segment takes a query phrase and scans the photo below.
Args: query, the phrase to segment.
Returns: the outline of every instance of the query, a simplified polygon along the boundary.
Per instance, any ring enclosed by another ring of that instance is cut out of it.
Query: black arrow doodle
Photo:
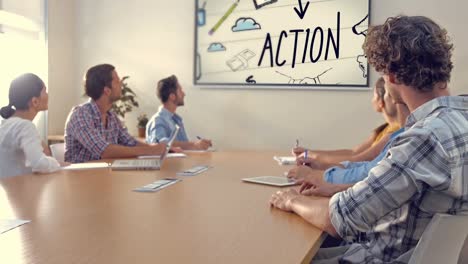
[[[246,81],[247,83],[252,84],[256,84],[256,82],[253,78],[255,77],[252,75],[250,76],[246,79]]]
[[[295,6],[294,9],[295,11],[302,21],[303,17],[304,18],[310,3],[308,0],[307,2],[304,8],[303,8],[302,4],[302,0],[298,0],[299,6],[299,11]]]

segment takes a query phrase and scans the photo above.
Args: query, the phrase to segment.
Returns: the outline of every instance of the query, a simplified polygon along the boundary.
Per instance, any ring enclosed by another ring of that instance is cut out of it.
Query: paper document
[[[82,163],[72,164],[68,166],[62,167],[63,170],[79,170],[96,169],[105,168],[109,168],[109,164],[105,162],[99,162],[95,163]]]
[[[286,177],[270,176],[259,176],[261,177],[245,178],[241,180],[245,182],[246,182],[263,184],[282,187],[296,185],[295,181],[287,178]]]
[[[182,158],[187,157],[187,155],[183,153],[168,153],[166,156],[166,158]],[[161,156],[159,155],[143,155],[136,158],[141,159],[160,159]]]
[[[25,224],[30,222],[29,220],[11,219],[0,219],[0,234],[2,234],[17,227]]]
[[[216,150],[217,149],[211,147],[206,150],[184,150],[185,153],[200,153],[211,152],[215,152]]]
[[[296,157],[294,156],[288,156],[282,157],[278,156],[274,156],[273,159],[277,161],[279,164],[280,165],[295,165],[296,163]]]

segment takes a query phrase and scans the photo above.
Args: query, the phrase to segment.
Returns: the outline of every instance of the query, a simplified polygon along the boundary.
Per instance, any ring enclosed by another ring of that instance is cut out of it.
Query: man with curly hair
[[[271,205],[283,210],[297,213],[309,222],[333,236],[342,238],[349,244],[341,247],[320,249],[312,263],[404,263],[408,262],[413,250],[427,226],[435,214],[440,213],[456,215],[468,214],[468,96],[450,96],[448,84],[453,66],[451,59],[453,48],[446,31],[429,18],[420,16],[399,16],[387,19],[384,24],[370,28],[363,48],[370,64],[379,72],[383,74],[389,93],[397,104],[406,106],[412,111],[405,124],[405,131],[395,139],[385,158],[369,172],[368,177],[345,191],[335,194],[331,199],[302,196],[294,190],[280,191],[273,195],[270,201]]]

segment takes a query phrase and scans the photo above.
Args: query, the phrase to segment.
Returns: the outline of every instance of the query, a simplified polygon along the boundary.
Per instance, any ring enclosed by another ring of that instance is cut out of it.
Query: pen
[[[299,141],[300,140],[296,139],[296,148],[299,147]]]
[[[195,137],[199,140],[205,140],[206,142],[206,140],[199,136],[197,136]],[[211,142],[210,144],[210,148],[212,146]]]
[[[231,14],[236,8],[238,5],[240,0],[237,0],[228,10],[220,19],[215,25],[208,33],[209,35],[213,35],[214,33],[223,23]]]
[[[306,149],[304,153],[304,161],[303,165],[306,165],[306,163],[308,155],[308,150]]]

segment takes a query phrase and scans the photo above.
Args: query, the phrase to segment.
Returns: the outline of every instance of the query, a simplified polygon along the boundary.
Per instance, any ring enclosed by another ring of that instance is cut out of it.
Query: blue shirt
[[[156,114],[152,116],[146,127],[146,142],[151,143],[168,142],[172,133],[175,129],[176,123],[180,128],[180,129],[174,141],[180,141],[185,142],[189,141],[184,127],[182,118],[178,115],[176,113],[172,113],[162,106],[161,106]]]
[[[335,184],[350,184],[358,182],[362,180],[368,176],[370,170],[378,164],[385,156],[393,140],[400,134],[404,131],[404,127],[392,133],[389,140],[382,151],[375,159],[371,161],[359,162],[352,162],[346,161],[342,162],[344,168],[338,167],[332,167],[325,171],[324,176],[325,181]]]

